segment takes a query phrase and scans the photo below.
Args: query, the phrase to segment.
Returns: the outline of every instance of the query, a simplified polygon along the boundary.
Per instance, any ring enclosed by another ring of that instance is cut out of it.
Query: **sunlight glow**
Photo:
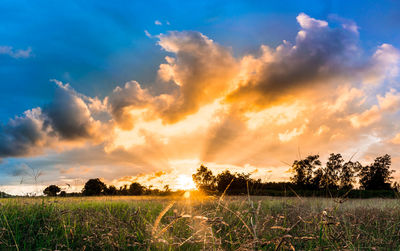
[[[177,182],[176,188],[182,190],[192,190],[196,188],[195,184],[192,179],[193,178],[188,175],[186,175],[182,174],[177,177],[176,184]]]
[[[183,196],[186,200],[187,199],[190,197],[190,192],[188,191],[186,191]]]

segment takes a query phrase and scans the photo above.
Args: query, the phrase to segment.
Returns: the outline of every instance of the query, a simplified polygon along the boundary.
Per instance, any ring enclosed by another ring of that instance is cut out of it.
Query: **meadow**
[[[343,199],[321,198],[236,196],[214,197],[186,194],[170,197],[150,197],[142,196],[54,198],[8,198],[0,199],[0,250],[7,250],[291,250],[400,250],[400,201],[396,199]]]

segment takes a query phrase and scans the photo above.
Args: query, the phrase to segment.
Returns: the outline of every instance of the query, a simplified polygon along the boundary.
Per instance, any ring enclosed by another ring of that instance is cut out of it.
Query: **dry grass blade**
[[[163,209],[157,217],[154,223],[152,233],[153,237],[155,237],[156,236],[156,232],[159,224],[162,218],[169,209],[173,207],[172,206],[176,203],[175,202],[176,201],[171,202],[168,206]]]
[[[252,236],[254,239],[255,237],[253,231],[251,229],[246,223],[241,216],[237,213],[228,208],[222,204],[221,203],[221,207],[222,207],[229,212],[235,215],[244,225],[248,231]]]
[[[223,199],[227,191],[234,180],[235,179],[232,179],[222,194],[219,199],[217,207],[216,212],[218,211],[221,204],[221,202]]]
[[[292,238],[292,236],[288,234],[290,231],[302,221],[302,219],[299,219],[298,221],[289,228],[285,228],[281,227],[282,228],[276,227],[270,227],[273,229],[281,229],[286,231],[286,234],[280,238],[280,241],[275,249],[275,251],[278,250],[285,240],[285,239]],[[291,243],[290,242],[291,249],[294,250],[294,249]]]
[[[303,203],[303,199],[293,190],[290,186],[288,186],[291,191],[295,194],[297,198],[301,200]]]

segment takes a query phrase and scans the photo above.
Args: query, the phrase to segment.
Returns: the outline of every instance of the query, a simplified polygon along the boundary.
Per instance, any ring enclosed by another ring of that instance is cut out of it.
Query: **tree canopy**
[[[56,185],[51,185],[47,187],[43,190],[43,194],[47,195],[48,196],[57,196],[57,194],[61,191],[60,187],[59,187]]]
[[[104,193],[107,188],[107,186],[98,178],[94,178],[96,179],[91,179],[86,182],[82,191],[82,194],[87,196],[91,196],[104,194]]]

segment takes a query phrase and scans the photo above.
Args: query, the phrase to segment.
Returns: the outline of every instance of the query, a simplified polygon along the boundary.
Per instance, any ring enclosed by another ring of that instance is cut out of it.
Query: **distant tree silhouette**
[[[317,190],[321,188],[322,188],[322,182],[324,178],[324,172],[322,168],[318,168],[314,171],[313,176],[313,178],[311,180],[311,189]]]
[[[123,195],[127,195],[129,194],[128,187],[126,184],[124,185],[119,188],[118,194]]]
[[[106,192],[107,186],[98,178],[94,179],[91,179],[87,181],[82,191],[82,194],[86,196],[91,196],[104,194],[105,190]]]
[[[213,174],[212,171],[203,165],[202,165],[198,168],[196,173],[192,175],[192,178],[198,189],[207,192],[216,190],[215,189],[216,178]]]
[[[60,187],[59,187],[56,185],[51,185],[47,187],[46,187],[43,192],[43,194],[47,195],[48,196],[57,196],[57,194],[61,191]]]
[[[128,193],[130,194],[128,195],[142,195],[144,193],[145,189],[145,187],[141,185],[141,184],[137,182],[133,182],[129,187]]]
[[[169,186],[170,185],[165,185],[164,187],[164,191],[165,193],[169,193],[171,190]]]
[[[321,165],[321,163],[319,159],[319,155],[311,155],[302,160],[295,160],[292,165],[292,169],[294,173],[294,177],[291,177],[291,181],[299,187],[307,189],[308,188],[312,188],[313,186],[313,173],[314,169],[315,169]]]
[[[236,173],[232,174],[229,170],[225,170],[225,171],[217,175],[216,180],[216,185],[218,193],[223,193],[226,191],[227,194],[241,194],[252,193],[257,188],[261,187],[261,180],[259,179],[257,180],[250,178],[250,174],[240,173]]]
[[[342,166],[339,179],[339,188],[342,189],[347,190],[352,189],[355,182],[356,173],[360,171],[362,167],[362,165],[357,161],[355,162],[349,161],[345,163]]]
[[[108,186],[105,190],[105,194],[110,195],[117,195],[118,190],[117,189],[114,185],[112,185]]]
[[[386,155],[378,157],[375,159],[374,163],[366,166],[363,166],[359,174],[361,188],[368,190],[389,190],[391,185],[390,179],[394,178],[390,175],[395,171],[389,170],[391,163],[391,159],[390,155],[386,154]]]
[[[218,192],[223,193],[227,188],[235,179],[235,175],[231,173],[230,172],[229,170],[225,170],[225,171],[217,175],[216,179],[217,187]]]
[[[339,178],[342,167],[344,161],[341,154],[337,154],[331,153],[326,164],[326,166],[323,170],[323,178],[321,182],[321,187],[333,190],[337,190],[339,186]]]

